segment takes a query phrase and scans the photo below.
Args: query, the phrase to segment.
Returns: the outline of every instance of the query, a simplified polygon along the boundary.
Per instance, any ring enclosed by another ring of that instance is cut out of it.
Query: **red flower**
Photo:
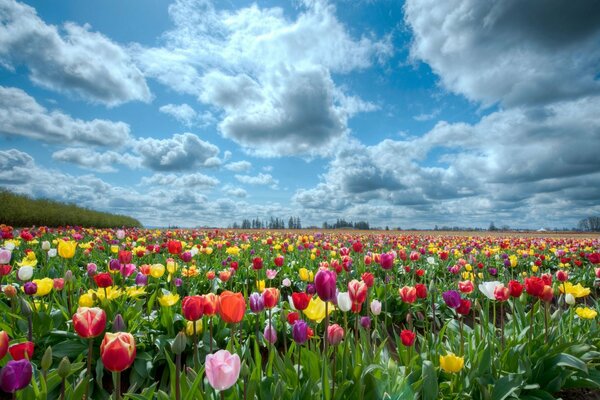
[[[471,301],[467,299],[461,299],[461,303],[459,307],[456,310],[457,313],[462,315],[466,315],[469,314],[471,307]]]
[[[546,273],[541,275],[541,279],[542,279],[545,285],[552,285],[552,276],[550,273]]]
[[[287,316],[287,320],[290,325],[293,325],[299,318],[299,313],[297,312],[289,312]]]
[[[263,268],[263,262],[262,258],[258,257],[255,257],[252,261],[254,271],[255,270],[259,270]]]
[[[106,369],[112,372],[120,372],[130,367],[134,362],[136,355],[136,346],[134,337],[130,333],[124,332],[117,332],[115,333],[107,332],[101,344],[100,351],[102,361]]]
[[[264,303],[265,308],[270,309],[271,309],[276,306],[279,299],[279,295],[280,295],[279,289],[275,288],[267,288],[263,291],[262,295]]]
[[[415,333],[409,330],[403,329],[405,330],[402,330],[400,335],[402,343],[404,346],[409,347],[413,345],[415,341],[416,337]]]
[[[419,278],[420,277],[424,276],[425,272],[426,271],[422,269],[418,269],[416,270],[416,274]]]
[[[545,285],[543,289],[542,294],[539,296],[542,301],[548,302],[552,301],[554,293],[552,287],[548,285]]]
[[[6,354],[8,350],[9,341],[9,337],[5,331],[0,331],[0,360],[2,360]]]
[[[234,293],[230,291],[223,291],[219,297],[218,306],[219,315],[225,323],[239,323],[244,317],[246,306],[245,300],[242,293]]]
[[[29,341],[20,343],[9,346],[8,351],[14,360],[16,361],[27,358],[25,359],[31,360],[34,352],[34,343]]]
[[[176,240],[169,240],[167,243],[167,248],[169,253],[172,254],[178,254],[182,252],[182,244],[180,241]]]
[[[532,277],[530,278],[525,278],[525,289],[528,294],[532,296],[538,297],[542,294],[545,285],[543,280],[541,278],[537,277]]]
[[[284,257],[282,256],[277,256],[276,258],[275,256],[274,262],[275,266],[279,267],[283,266],[284,261]]]
[[[204,309],[204,296],[194,295],[196,296],[186,296],[182,301],[182,313],[185,318],[189,321],[196,321],[202,318]]]
[[[403,302],[408,303],[412,303],[416,300],[417,296],[416,290],[415,287],[404,286],[403,288],[399,289],[399,293],[401,298]]]
[[[426,285],[422,283],[419,283],[415,285],[416,294],[417,298],[423,299],[427,297],[427,289]]]
[[[568,280],[568,274],[566,271],[562,270],[558,270],[556,273],[556,279],[561,282],[564,282]]]
[[[0,277],[8,275],[11,271],[12,270],[12,266],[7,264],[3,265],[0,265]]]
[[[352,243],[352,248],[354,252],[361,253],[363,249],[363,246],[361,242],[360,241],[356,241]]]
[[[515,280],[512,280],[508,282],[509,295],[515,298],[520,296],[523,290],[523,285],[519,283],[519,282]]]
[[[348,292],[351,300],[353,304],[362,304],[366,299],[368,289],[366,284],[364,282],[353,279],[348,284]]]
[[[129,251],[124,250],[120,250],[118,253],[118,259],[121,264],[130,264],[132,260],[132,253]]]
[[[448,259],[449,253],[444,251],[438,253],[441,260],[444,261]]]
[[[587,256],[588,260],[593,264],[600,264],[600,253],[596,252],[597,253],[592,253]]]
[[[292,297],[294,308],[301,311],[306,309],[308,307],[310,300],[310,296],[306,293],[302,292],[296,293],[292,293]]]
[[[208,293],[210,294],[203,295],[204,300],[203,307],[203,311],[204,315],[208,316],[212,316],[213,315],[217,312],[218,308],[219,297],[216,294],[212,293]]]
[[[97,307],[92,308],[84,307],[80,307],[72,318],[74,329],[81,338],[94,338],[103,333],[106,326],[106,321],[107,317],[105,311]]]
[[[472,282],[473,281],[468,280],[466,281],[461,281],[458,283],[458,287],[461,292],[466,294],[470,293],[474,290],[474,286]]]
[[[362,282],[363,280],[369,289],[370,288],[373,287],[374,283],[374,276],[373,274],[369,272],[366,272],[361,275]]]
[[[112,286],[113,282],[111,275],[107,272],[103,273],[101,273],[94,276],[95,283],[96,283],[99,288],[104,288]]]
[[[494,290],[494,296],[496,300],[501,301],[506,301],[510,297],[510,293],[509,288],[504,286],[505,285],[499,284],[501,285],[496,286]]]

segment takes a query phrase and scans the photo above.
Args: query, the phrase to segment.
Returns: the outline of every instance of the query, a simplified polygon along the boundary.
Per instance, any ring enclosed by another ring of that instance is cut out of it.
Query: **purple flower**
[[[109,269],[112,271],[120,271],[121,267],[120,261],[117,259],[111,259],[109,262]]]
[[[299,344],[302,344],[306,342],[308,337],[308,325],[305,321],[301,320],[297,320],[294,324],[292,330],[292,335],[295,342]]]
[[[371,322],[371,318],[368,316],[362,316],[360,320],[360,323],[362,327],[366,329],[370,327]]]
[[[24,285],[24,292],[28,295],[34,295],[37,291],[37,284],[33,282],[26,282]]]
[[[174,283],[176,287],[180,287],[183,283],[182,279],[180,278],[175,278],[174,281]]]
[[[391,253],[384,253],[380,255],[380,264],[383,269],[388,270],[392,268],[393,267],[394,259],[394,255]]]
[[[306,293],[312,296],[313,295],[316,293],[316,289],[314,284],[310,283],[311,284],[308,284],[306,289]]]
[[[87,273],[89,277],[92,277],[96,275],[97,271],[97,265],[94,263],[90,263],[88,264],[87,265]]]
[[[461,304],[461,299],[460,295],[457,291],[452,290],[448,291],[447,291],[442,294],[443,299],[448,307],[455,309],[457,309]]]
[[[18,390],[25,388],[30,382],[32,378],[32,365],[27,359],[23,359],[17,361],[11,360],[4,366],[0,372],[0,389],[7,393],[14,393]]]
[[[262,296],[258,293],[254,292],[249,297],[250,308],[252,312],[256,313],[255,314],[260,312],[264,310],[264,301]]]
[[[122,264],[120,270],[120,271],[123,276],[123,277],[127,278],[133,274],[137,269],[135,265],[130,263],[128,264]]]
[[[191,252],[187,251],[183,253],[182,253],[180,257],[183,262],[190,262],[192,260],[192,256]]]
[[[321,300],[326,301],[333,301],[336,296],[336,281],[337,277],[335,272],[330,270],[319,270],[315,276],[314,281],[317,293]]]
[[[488,271],[492,276],[497,276],[497,274],[498,272],[496,268],[489,268]],[[509,264],[510,266],[510,261]]]
[[[148,283],[148,276],[144,275],[143,273],[139,272],[136,276],[135,281],[137,286],[146,286]]]
[[[511,266],[511,263],[509,259],[505,259],[504,262],[504,266],[509,267]]]
[[[267,325],[264,330],[264,337],[266,341],[272,344],[276,342],[277,340],[277,333],[275,329],[272,325]]]

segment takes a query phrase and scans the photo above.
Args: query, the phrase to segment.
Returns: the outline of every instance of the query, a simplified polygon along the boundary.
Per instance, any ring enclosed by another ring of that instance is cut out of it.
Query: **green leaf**
[[[503,400],[507,398],[521,388],[523,382],[522,378],[515,374],[511,374],[498,379],[495,383],[492,393],[492,400]]]
[[[434,400],[438,399],[439,388],[438,387],[438,379],[437,374],[435,368],[433,364],[430,360],[424,360],[422,368],[423,383],[422,392],[423,400]]]

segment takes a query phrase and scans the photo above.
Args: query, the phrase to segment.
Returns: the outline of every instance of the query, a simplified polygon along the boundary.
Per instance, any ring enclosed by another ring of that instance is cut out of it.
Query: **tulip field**
[[[54,228],[14,229],[2,224],[0,244],[0,399],[312,399],[545,399],[597,398],[600,387],[600,336],[598,324],[598,290],[600,279],[600,237],[579,235],[468,235],[395,232],[223,230],[177,229],[172,230],[130,229]]]

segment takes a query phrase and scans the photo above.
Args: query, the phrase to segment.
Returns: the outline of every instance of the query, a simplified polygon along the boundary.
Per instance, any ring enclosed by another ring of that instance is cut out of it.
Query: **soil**
[[[600,390],[595,389],[572,388],[574,389],[566,389],[554,394],[557,399],[568,400],[600,400]]]

